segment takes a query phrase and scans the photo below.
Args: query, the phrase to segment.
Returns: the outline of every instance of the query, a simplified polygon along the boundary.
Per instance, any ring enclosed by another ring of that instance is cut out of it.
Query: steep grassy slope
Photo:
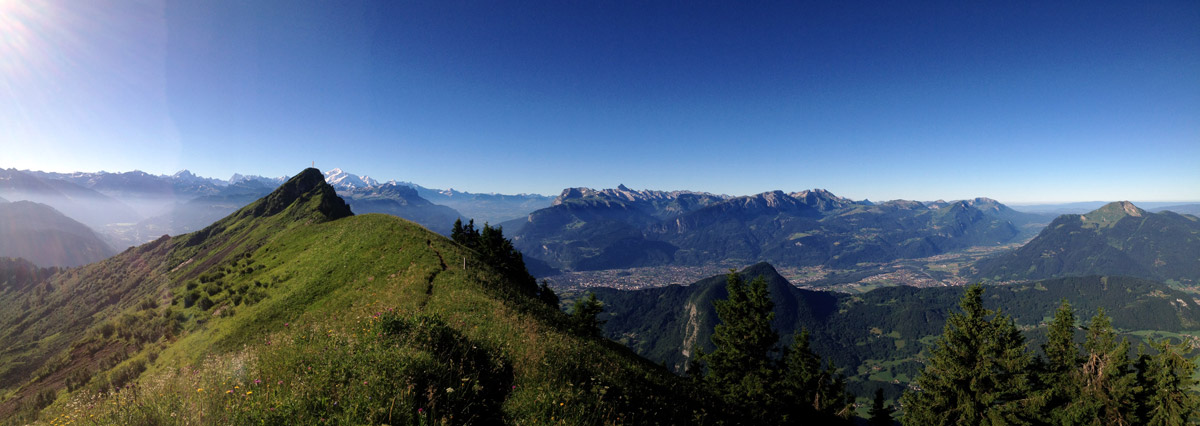
[[[413,424],[430,422],[529,423],[684,422],[705,414],[694,393],[679,379],[613,342],[571,334],[560,311],[518,292],[471,252],[410,222],[385,215],[353,216],[312,168],[283,185],[279,190],[201,231],[132,249],[106,262],[64,272],[30,290],[3,294],[6,303],[44,297],[66,316],[39,307],[27,312],[0,304],[0,347],[13,348],[0,356],[24,360],[22,369],[9,368],[0,385],[5,391],[0,416],[16,423],[69,416],[107,423],[206,424],[380,423]]]
[[[0,203],[0,257],[24,258],[43,267],[57,266],[62,267],[78,266],[103,259],[116,253],[94,231],[83,224],[69,218],[47,205],[25,201],[10,203]]]
[[[1173,212],[1149,213],[1128,202],[1114,202],[1084,215],[1063,215],[1056,219],[1035,238],[1018,250],[978,262],[975,266],[977,278],[997,281],[1044,279],[1054,277],[1099,274],[1125,275],[1163,281],[1173,281],[1184,284],[1195,284],[1200,278],[1200,220],[1193,216],[1177,214]]]
[[[764,276],[776,306],[773,326],[788,343],[792,334],[806,328],[812,332],[812,347],[851,377],[850,389],[860,396],[866,396],[877,387],[886,387],[891,398],[897,396],[920,369],[931,338],[941,333],[948,312],[956,306],[962,293],[962,288],[887,287],[856,295],[803,290],[793,287],[769,265],[762,262],[739,272],[747,279]],[[1092,276],[1049,280],[1023,285],[987,287],[985,302],[989,309],[1000,308],[1026,330],[1035,343],[1040,342],[1045,321],[1064,298],[1072,303],[1079,318],[1089,318],[1102,306],[1112,318],[1114,326],[1136,343],[1148,335],[1169,336],[1200,336],[1200,299],[1157,282],[1132,278]],[[725,298],[725,277],[717,276],[686,286],[672,286],[633,291],[598,288],[593,290],[606,306],[606,334],[644,356],[680,371],[687,363],[694,347],[712,353],[712,329],[718,322],[712,302]]]

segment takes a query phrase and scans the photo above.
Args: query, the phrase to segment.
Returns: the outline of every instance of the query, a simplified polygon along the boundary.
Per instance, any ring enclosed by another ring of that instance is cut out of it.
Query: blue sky
[[[60,171],[133,170],[167,174],[185,168],[201,175],[225,178],[232,174],[292,175],[307,165],[466,191],[554,193],[571,186],[701,190],[735,195],[819,187],[856,199],[950,199],[986,196],[1009,202],[1108,200],[1200,201],[1200,2],[749,2],[536,1],[336,2],[331,1],[79,2],[52,0],[36,4],[0,0],[0,167]]]

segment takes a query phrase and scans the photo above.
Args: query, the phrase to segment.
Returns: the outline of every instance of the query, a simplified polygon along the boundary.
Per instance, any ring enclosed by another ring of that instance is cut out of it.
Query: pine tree
[[[874,397],[872,407],[869,412],[869,425],[874,426],[893,426],[892,407],[885,407],[885,400],[882,388],[877,388]]]
[[[903,422],[907,425],[981,425],[1028,424],[1022,405],[1030,387],[1027,370],[1031,362],[1024,345],[1024,339],[1009,317],[983,308],[982,299],[983,287],[977,284],[968,287],[960,302],[961,312],[951,313],[923,371],[914,384],[921,390],[906,392],[900,401],[905,412]]]
[[[601,328],[605,322],[598,319],[599,314],[603,312],[603,305],[597,298],[594,293],[589,293],[587,297],[576,299],[570,313],[571,321],[576,332],[586,335],[597,336],[601,336],[603,332]]]
[[[1159,353],[1145,358],[1141,385],[1146,392],[1142,408],[1143,416],[1141,420],[1148,426],[1171,426],[1188,424],[1188,420],[1200,410],[1200,401],[1195,393],[1190,390],[1197,384],[1193,376],[1197,366],[1196,361],[1186,355],[1192,349],[1188,343],[1174,345],[1167,338],[1157,342],[1150,340],[1150,346]]]
[[[549,287],[548,282],[544,280],[541,284],[538,291],[538,298],[547,305],[555,309],[560,309],[560,297]]]
[[[451,233],[451,239],[455,242],[472,249],[479,251],[479,240],[480,236],[479,231],[475,230],[473,218],[464,227],[460,218],[456,220]]]
[[[1038,366],[1041,389],[1037,392],[1038,397],[1035,403],[1035,408],[1044,413],[1049,413],[1056,423],[1062,423],[1066,405],[1078,400],[1081,386],[1078,373],[1080,365],[1080,353],[1075,341],[1075,315],[1069,303],[1063,299],[1048,328],[1046,344],[1041,345],[1046,358],[1038,360]]]
[[[501,273],[517,286],[518,290],[530,296],[541,296],[541,290],[536,280],[528,271],[523,260],[523,256],[504,235],[501,227],[492,227],[486,223],[481,231],[476,230],[472,219],[463,227],[461,219],[457,219],[452,229],[451,236],[452,240],[479,253],[481,260]],[[543,301],[550,301],[549,292]]]
[[[461,218],[457,218],[452,227],[451,237],[452,241],[460,243],[462,242],[464,234],[464,230]]]
[[[748,284],[734,271],[730,271],[727,280],[728,299],[714,302],[720,322],[715,328],[711,339],[716,349],[705,357],[709,371],[708,381],[717,393],[732,405],[744,407],[754,413],[766,414],[774,403],[772,387],[775,382],[775,372],[771,367],[770,352],[778,341],[778,335],[771,326],[773,303],[770,298],[765,279],[759,277]]]
[[[705,355],[702,349],[698,346],[693,346],[690,352],[692,356],[689,359],[685,367],[685,375],[691,379],[694,384],[703,384],[704,381],[705,369],[703,362]]]
[[[786,405],[784,409],[787,419],[811,418],[812,414],[817,413],[827,417],[848,417],[853,409],[853,398],[846,392],[844,380],[831,365],[823,368],[821,357],[811,350],[809,332],[805,329],[794,337],[793,344],[785,350],[781,363],[782,373],[779,386]]]
[[[1084,345],[1087,355],[1081,367],[1077,369],[1074,376],[1079,385],[1079,393],[1058,415],[1061,424],[1076,425],[1113,425],[1120,426],[1138,424],[1136,416],[1135,376],[1131,368],[1128,353],[1130,346],[1128,341],[1116,342],[1116,334],[1108,317],[1101,308],[1087,325],[1087,339]]]

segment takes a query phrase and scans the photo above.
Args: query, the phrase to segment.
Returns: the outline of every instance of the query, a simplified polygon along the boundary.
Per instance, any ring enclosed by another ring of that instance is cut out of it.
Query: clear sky
[[[0,167],[57,171],[143,171],[168,174],[185,168],[204,176],[227,178],[230,174],[292,175],[315,161],[317,167],[475,192],[555,194],[569,186],[687,189],[739,195],[778,189],[790,191],[819,187],[853,199],[951,199],[986,196],[1009,202],[1105,200],[1200,201],[1200,1],[1169,2],[869,2],[445,1],[147,1],[0,0]]]

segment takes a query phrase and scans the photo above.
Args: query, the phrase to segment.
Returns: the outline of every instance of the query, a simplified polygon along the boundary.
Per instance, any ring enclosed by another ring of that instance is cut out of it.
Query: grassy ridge
[[[291,197],[293,202],[281,208],[268,197],[198,233],[160,241],[141,263],[118,256],[106,267],[120,271],[154,263],[152,280],[102,309],[80,336],[59,337],[70,347],[57,352],[66,362],[42,368],[71,380],[6,382],[10,423],[71,418],[99,424],[272,423],[422,423],[462,421],[572,424],[682,422],[709,417],[699,395],[683,381],[614,343],[568,333],[564,313],[518,293],[501,276],[477,260],[475,253],[407,221],[390,216],[366,215],[323,221],[331,201],[310,191]],[[102,363],[69,351],[93,351],[106,357]]]

